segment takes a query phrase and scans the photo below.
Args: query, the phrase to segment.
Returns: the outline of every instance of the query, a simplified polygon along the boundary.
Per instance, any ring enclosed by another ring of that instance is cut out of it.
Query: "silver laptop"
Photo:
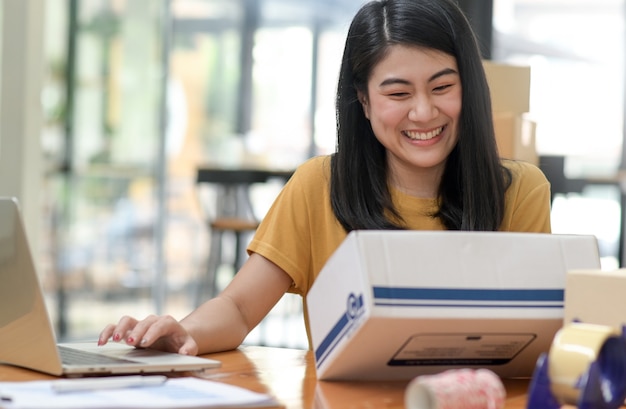
[[[111,343],[99,348],[95,341],[88,343],[73,343],[57,344],[43,296],[31,251],[30,251],[18,203],[16,198],[0,198],[0,362],[56,375],[78,376],[83,375],[178,372],[183,371],[196,371],[219,367],[220,361],[191,356],[187,356],[148,349],[138,349],[123,344]]]

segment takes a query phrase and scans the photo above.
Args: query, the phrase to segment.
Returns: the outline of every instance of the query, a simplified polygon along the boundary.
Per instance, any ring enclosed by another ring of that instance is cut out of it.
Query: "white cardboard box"
[[[318,379],[324,380],[409,379],[422,374],[434,373],[453,368],[489,368],[504,377],[531,376],[540,352],[548,351],[555,333],[563,323],[563,299],[566,271],[573,269],[600,269],[596,238],[588,235],[558,235],[526,233],[427,231],[356,231],[350,233],[323,268],[307,296],[307,305]]]

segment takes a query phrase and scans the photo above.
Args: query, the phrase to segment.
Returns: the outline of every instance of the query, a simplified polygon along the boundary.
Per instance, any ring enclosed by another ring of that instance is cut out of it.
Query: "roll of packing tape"
[[[417,377],[410,382],[405,392],[405,405],[407,409],[503,409],[505,400],[506,391],[499,377],[491,371],[486,369],[459,369],[457,370],[448,370],[436,375],[426,375]]]
[[[581,393],[580,380],[586,378],[588,370],[593,362],[598,363],[604,397],[606,401],[610,401],[612,397],[624,396],[623,392],[626,387],[626,352],[624,340],[620,331],[616,328],[607,326],[584,323],[572,323],[559,330],[554,339],[548,355],[548,373],[551,384],[551,391],[555,398],[562,404],[578,404]],[[619,407],[621,402],[615,402]]]

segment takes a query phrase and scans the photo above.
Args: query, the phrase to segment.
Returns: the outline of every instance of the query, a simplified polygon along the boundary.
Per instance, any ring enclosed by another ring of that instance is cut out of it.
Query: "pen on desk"
[[[166,382],[167,377],[159,375],[143,376],[120,376],[96,378],[88,378],[52,381],[51,386],[54,391],[60,393],[84,391],[93,391],[109,389],[115,389],[136,387],[155,386],[161,385]]]

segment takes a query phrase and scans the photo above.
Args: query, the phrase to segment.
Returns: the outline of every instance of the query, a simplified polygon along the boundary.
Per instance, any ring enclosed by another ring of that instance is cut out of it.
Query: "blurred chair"
[[[551,200],[553,204],[556,195],[568,195],[572,193],[582,194],[587,186],[600,185],[614,186],[618,188],[620,192],[619,206],[621,210],[618,250],[617,259],[619,266],[624,267],[624,255],[626,224],[626,217],[623,216],[626,212],[626,176],[622,171],[618,171],[614,176],[601,178],[571,178],[566,175],[566,157],[562,155],[543,155],[539,157],[539,166],[547,178],[551,185]]]
[[[199,278],[197,287],[195,304],[200,305],[203,300],[214,297],[218,292],[218,272],[221,266],[226,262],[227,248],[225,248],[226,240],[230,238],[233,244],[229,264],[234,274],[239,270],[245,258],[244,252],[247,240],[259,225],[259,221],[254,213],[248,190],[252,184],[265,182],[267,178],[264,174],[259,174],[253,171],[233,169],[202,168],[197,171],[196,182],[199,188],[206,185],[211,187],[213,191],[213,200],[200,200],[205,211],[207,225],[210,235],[210,247],[206,270]]]
[[[565,156],[557,155],[543,155],[539,157],[539,166],[550,183],[551,187],[551,201],[553,202],[557,194],[581,193],[588,182],[583,179],[576,179],[568,178],[565,173]]]

